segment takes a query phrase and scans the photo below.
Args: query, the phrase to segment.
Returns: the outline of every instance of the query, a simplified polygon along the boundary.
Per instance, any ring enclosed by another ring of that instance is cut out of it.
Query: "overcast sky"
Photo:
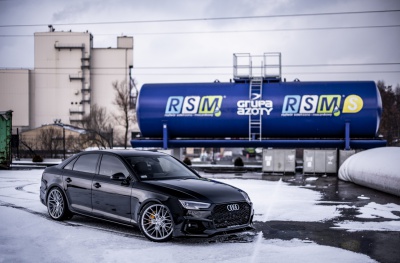
[[[354,80],[384,80],[386,84],[395,86],[400,83],[400,0],[207,0],[145,0],[92,0],[31,0],[0,0],[0,68],[33,68],[34,45],[33,36],[34,32],[47,32],[49,24],[53,24],[56,31],[71,31],[82,32],[88,30],[94,36],[94,47],[116,47],[116,37],[120,35],[134,36],[134,67],[133,74],[140,87],[143,83],[160,82],[211,82],[217,79],[221,81],[229,81],[233,73],[232,66],[234,53],[249,53],[257,55],[267,52],[282,52],[283,77],[290,81],[298,77],[301,81]],[[398,12],[369,12],[395,10]]]

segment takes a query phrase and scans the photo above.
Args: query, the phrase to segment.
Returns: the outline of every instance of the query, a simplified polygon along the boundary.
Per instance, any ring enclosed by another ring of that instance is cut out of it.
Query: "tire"
[[[67,219],[71,219],[73,215],[70,211],[69,211],[67,202],[65,197],[63,193],[58,187],[53,187],[50,191],[47,196],[47,201],[46,203],[48,212],[51,218],[55,220],[60,221]]]
[[[156,203],[148,203],[142,210],[139,219],[139,224],[141,232],[143,233],[145,237],[152,241],[159,242],[164,242],[169,240],[172,238],[174,226],[173,219],[170,211],[168,207],[162,204]]]

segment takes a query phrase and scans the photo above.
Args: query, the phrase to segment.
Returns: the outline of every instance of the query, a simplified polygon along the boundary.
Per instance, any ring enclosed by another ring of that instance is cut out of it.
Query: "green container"
[[[12,127],[12,111],[10,110],[8,111],[0,111],[0,169],[6,169],[10,168],[11,162],[12,161],[11,154],[11,149]]]

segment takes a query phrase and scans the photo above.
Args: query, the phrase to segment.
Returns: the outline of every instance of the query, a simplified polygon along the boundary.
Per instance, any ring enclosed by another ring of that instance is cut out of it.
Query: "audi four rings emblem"
[[[239,210],[240,208],[238,204],[229,204],[231,205],[227,205],[227,210],[230,211],[230,212]]]

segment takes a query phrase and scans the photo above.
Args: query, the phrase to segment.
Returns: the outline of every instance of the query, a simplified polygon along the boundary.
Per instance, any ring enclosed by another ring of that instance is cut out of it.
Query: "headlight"
[[[243,196],[248,203],[252,203],[251,202],[250,198],[246,192],[242,191],[240,191]]]
[[[191,201],[182,200],[178,200],[185,209],[195,210],[206,209],[210,207],[212,205],[208,203],[207,203]]]

